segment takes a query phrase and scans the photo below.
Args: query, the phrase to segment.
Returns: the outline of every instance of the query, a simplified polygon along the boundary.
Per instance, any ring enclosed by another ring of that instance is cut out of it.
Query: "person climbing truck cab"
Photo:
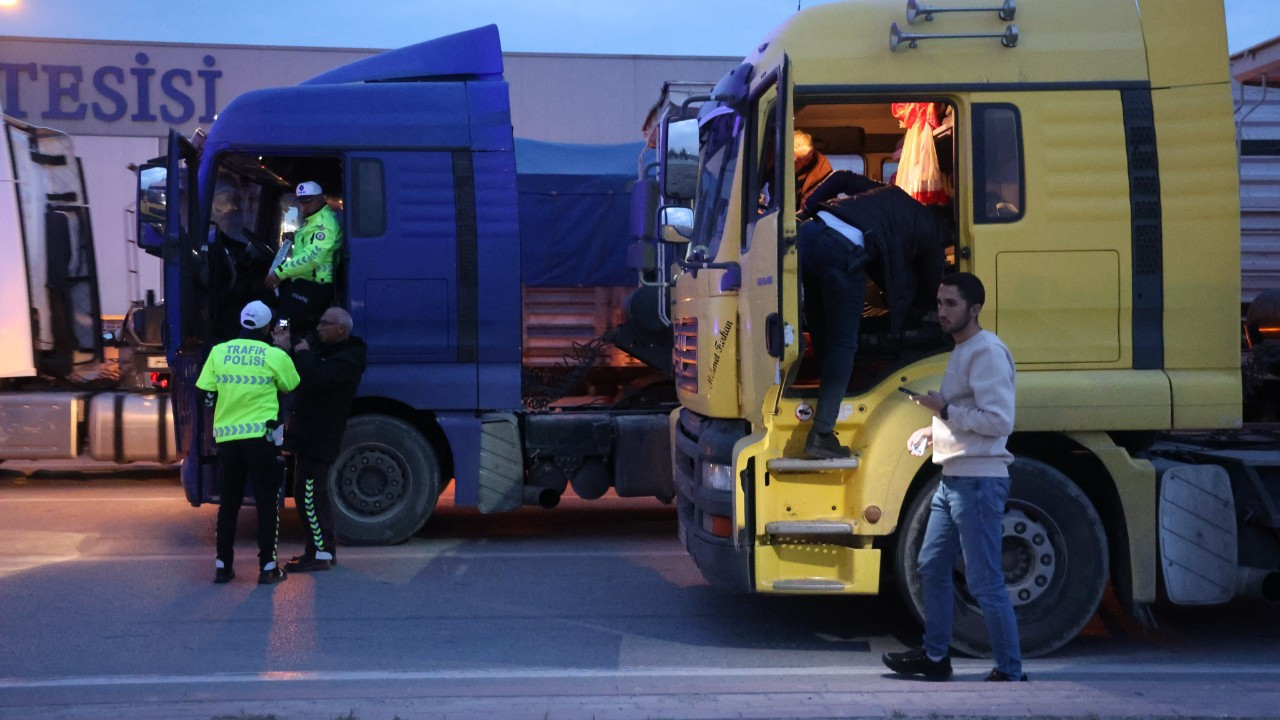
[[[334,258],[344,239],[336,215],[327,202],[320,185],[313,181],[299,183],[295,192],[296,202],[303,224],[294,234],[293,244],[285,260],[266,274],[265,285],[270,291],[279,288],[278,316],[295,327],[309,328],[314,326],[320,315],[333,302]]]

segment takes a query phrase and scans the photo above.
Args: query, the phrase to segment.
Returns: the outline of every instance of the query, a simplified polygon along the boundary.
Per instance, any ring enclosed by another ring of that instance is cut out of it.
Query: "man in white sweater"
[[[939,324],[956,341],[939,391],[914,396],[915,402],[935,414],[931,424],[914,432],[908,442],[908,451],[919,457],[932,445],[934,463],[942,467],[942,480],[931,502],[931,512],[918,560],[922,580],[925,627],[923,648],[883,655],[883,662],[897,673],[944,681],[953,674],[949,657],[955,603],[952,575],[956,557],[964,553],[967,587],[982,609],[996,662],[986,681],[1025,681],[1015,616],[1001,570],[1002,522],[1010,485],[1008,467],[1014,458],[1005,445],[1014,425],[1015,395],[1015,365],[1009,350],[995,334],[982,329],[977,320],[986,296],[981,280],[968,273],[956,273],[943,278],[937,297]]]

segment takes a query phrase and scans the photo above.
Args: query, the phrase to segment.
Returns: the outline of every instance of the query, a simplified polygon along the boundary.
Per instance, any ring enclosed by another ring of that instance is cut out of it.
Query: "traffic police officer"
[[[280,474],[277,459],[279,452],[275,439],[279,410],[277,392],[291,392],[299,384],[299,376],[292,361],[287,354],[267,341],[272,323],[272,311],[259,300],[246,304],[240,315],[241,337],[214,346],[195,385],[208,393],[208,403],[214,406],[213,435],[216,443],[218,468],[221,487],[221,504],[217,515],[215,583],[225,583],[234,578],[233,559],[237,520],[247,483],[252,481],[258,519],[257,535],[260,565],[259,584],[270,584],[286,579],[284,571],[276,562],[279,517],[277,508]]]
[[[302,225],[295,233],[288,259],[266,274],[265,284],[268,289],[281,288],[280,317],[290,322],[295,329],[313,327],[321,312],[333,303],[334,258],[343,241],[342,234],[336,215],[327,203],[320,184],[307,180],[296,187],[296,204],[304,221]]]

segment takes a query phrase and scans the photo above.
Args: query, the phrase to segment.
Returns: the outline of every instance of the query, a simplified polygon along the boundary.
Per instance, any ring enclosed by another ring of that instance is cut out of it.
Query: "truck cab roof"
[[[340,67],[290,87],[261,89],[245,93],[228,104],[211,127],[205,154],[240,149],[287,152],[294,146],[351,148],[421,147],[424,142],[436,148],[470,147],[476,150],[512,150],[512,134],[507,86],[502,76],[502,56],[497,27],[491,25],[393,50]]]
[[[747,59],[760,74],[779,66],[784,51],[792,62],[795,85],[847,87],[851,82],[888,88],[929,85],[945,87],[1087,83],[1107,84],[1148,83],[1153,87],[1224,82],[1227,76],[1227,50],[1220,3],[1170,3],[1157,0],[1019,0],[1013,20],[1003,21],[994,12],[948,12],[907,24],[905,0],[867,0],[819,5],[795,14],[767,37]],[[890,31],[895,22],[902,33],[926,35],[949,34],[999,34],[1016,24],[1019,38],[1016,48],[1004,47],[998,39],[920,39],[916,48],[904,41],[895,52],[890,50]],[[1211,43],[1199,37],[1207,28],[1219,28]]]

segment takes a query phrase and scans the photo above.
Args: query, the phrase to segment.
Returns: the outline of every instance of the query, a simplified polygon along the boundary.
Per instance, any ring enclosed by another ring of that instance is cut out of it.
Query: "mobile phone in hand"
[[[921,394],[904,386],[901,386],[897,389],[910,397],[914,397]]]

